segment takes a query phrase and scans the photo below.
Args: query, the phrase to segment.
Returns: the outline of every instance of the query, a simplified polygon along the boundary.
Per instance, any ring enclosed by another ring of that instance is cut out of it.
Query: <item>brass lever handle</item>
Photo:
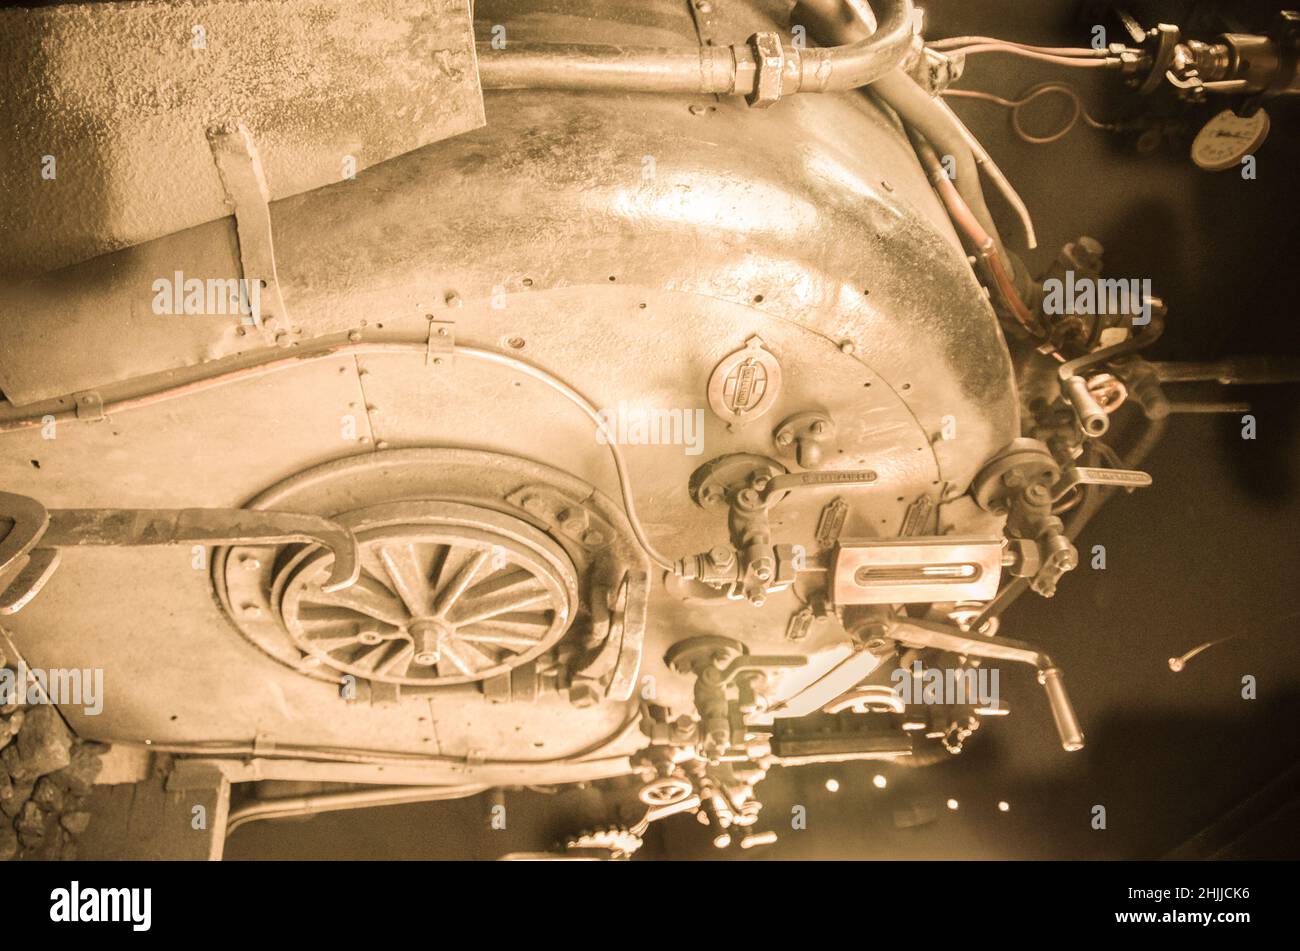
[[[1052,498],[1053,502],[1058,501],[1067,493],[1079,485],[1096,485],[1126,488],[1130,490],[1150,486],[1154,481],[1148,473],[1138,470],[1077,466],[1071,466],[1064,470],[1062,479],[1053,487]]]
[[[774,476],[767,480],[761,491],[763,500],[767,501],[777,495],[794,490],[827,486],[858,486],[875,484],[878,477],[874,470],[824,470],[787,473]]]

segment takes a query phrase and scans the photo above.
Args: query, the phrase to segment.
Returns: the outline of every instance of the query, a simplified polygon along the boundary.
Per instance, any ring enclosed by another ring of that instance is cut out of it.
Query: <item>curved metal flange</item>
[[[0,542],[0,591],[27,566],[29,552],[46,531],[49,524],[49,513],[39,501],[30,497],[12,493],[0,492],[0,518],[12,521],[13,525]]]

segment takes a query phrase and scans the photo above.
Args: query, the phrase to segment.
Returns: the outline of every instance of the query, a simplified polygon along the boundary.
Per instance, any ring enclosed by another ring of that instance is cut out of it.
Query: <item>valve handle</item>
[[[1080,485],[1096,485],[1126,488],[1130,490],[1152,485],[1153,480],[1150,474],[1139,470],[1078,466],[1070,466],[1064,470],[1062,479],[1053,489],[1052,502],[1059,501],[1067,492]]]

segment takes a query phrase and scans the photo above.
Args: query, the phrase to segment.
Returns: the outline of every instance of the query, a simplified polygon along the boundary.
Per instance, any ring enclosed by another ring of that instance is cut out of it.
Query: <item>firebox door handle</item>
[[[308,514],[240,509],[58,509],[49,511],[50,524],[41,541],[42,547],[199,545],[265,545],[300,542],[321,544],[335,555],[330,574],[321,591],[334,592],[351,586],[359,578],[360,560],[356,539],[348,529],[330,519]]]

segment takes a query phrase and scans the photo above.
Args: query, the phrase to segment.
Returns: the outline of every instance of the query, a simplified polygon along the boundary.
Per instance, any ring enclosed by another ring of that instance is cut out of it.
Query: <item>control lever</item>
[[[356,541],[351,532],[337,523],[316,515],[242,509],[196,508],[192,509],[67,509],[49,510],[50,523],[42,539],[43,545],[56,547],[105,546],[133,547],[169,545],[263,545],[297,542],[317,543],[332,551],[334,558],[329,577],[320,589],[326,593],[349,588],[359,578],[360,560]]]
[[[240,509],[46,509],[39,501],[23,495],[0,492],[0,518],[14,523],[0,542],[0,614],[15,614],[39,592],[59,564],[59,549],[84,546],[249,545],[300,542],[320,544],[335,554],[330,576],[321,588],[328,593],[349,587],[359,578],[360,560],[356,539],[348,529],[330,519],[308,514]]]
[[[1143,302],[1151,309],[1142,333],[1136,333],[1120,343],[1093,351],[1059,365],[1057,373],[1062,396],[1072,408],[1084,433],[1089,437],[1097,438],[1105,434],[1109,427],[1109,416],[1088,389],[1084,371],[1146,348],[1162,335],[1164,327],[1165,304],[1160,298],[1150,297]]]
[[[1077,466],[1069,466],[1063,470],[1061,480],[1052,488],[1052,501],[1057,502],[1073,489],[1081,485],[1092,485],[1120,487],[1130,490],[1152,485],[1153,479],[1148,473],[1138,470]]]
[[[857,486],[874,484],[877,480],[877,473],[871,470],[840,470],[836,471],[799,472],[786,473],[758,480],[754,487],[759,491],[762,501],[769,506],[776,501],[776,497],[795,490],[807,488],[817,488],[830,485],[841,486]]]
[[[895,618],[889,626],[886,636],[906,646],[918,648],[932,648],[958,654],[1027,664],[1038,668],[1038,682],[1044,687],[1057,731],[1063,748],[1071,752],[1083,749],[1084,735],[1063,683],[1062,672],[1047,655],[1028,643],[1003,638],[989,639],[970,635],[954,627],[920,619]]]
[[[32,552],[34,547],[49,525],[49,515],[44,506],[36,500],[29,497],[0,491],[0,518],[13,523],[0,542],[0,615],[15,614],[38,593],[58,565],[57,553]]]

